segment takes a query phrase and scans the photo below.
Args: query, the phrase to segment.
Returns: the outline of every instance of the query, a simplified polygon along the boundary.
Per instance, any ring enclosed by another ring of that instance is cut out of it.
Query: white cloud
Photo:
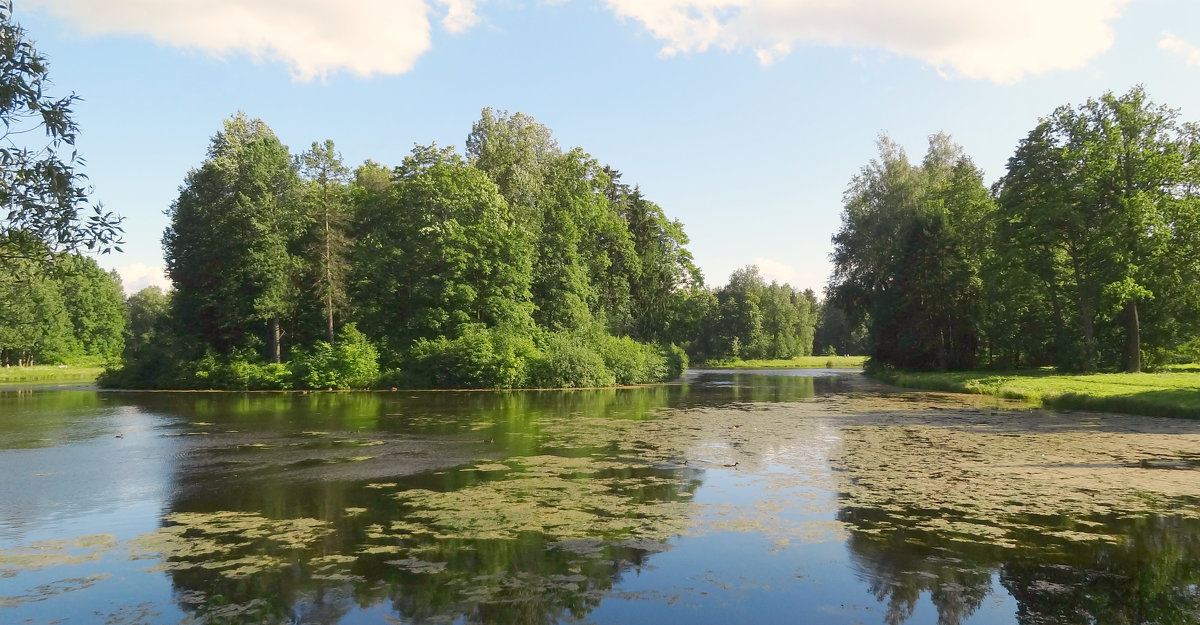
[[[104,0],[27,0],[22,6],[40,6],[66,20],[88,35],[118,34],[146,36],[163,45],[194,49],[220,57],[244,52],[257,60],[279,62],[288,66],[296,80],[307,81],[343,71],[362,77],[401,74],[410,70],[420,56],[431,48],[430,5],[424,0]],[[479,21],[475,11],[476,0],[436,0],[446,11],[441,23],[451,32],[461,33]]]
[[[1081,67],[1111,46],[1114,37],[1110,24],[1127,0],[846,0],[604,0],[617,15],[640,22],[653,36],[663,41],[662,55],[704,51],[712,47],[728,50],[752,49],[765,66],[780,59],[798,45],[818,45],[880,50],[917,59],[939,70],[946,69],[965,77],[1011,84],[1027,75]]]
[[[768,258],[760,257],[755,259],[754,264],[758,266],[760,272],[764,278],[770,281],[777,281],[783,283],[790,283],[795,282],[799,274],[794,268],[784,263]]]
[[[442,25],[450,32],[456,34],[462,33],[479,23],[480,19],[475,10],[477,4],[476,0],[437,0],[439,4],[447,6],[447,11],[442,20]]]
[[[1159,47],[1183,56],[1188,67],[1200,66],[1200,47],[1181,40],[1169,32],[1164,32],[1163,37],[1159,43]]]
[[[171,285],[170,281],[166,276],[163,267],[147,265],[143,263],[134,263],[116,267],[116,270],[121,277],[123,287],[126,295],[131,295],[149,286],[158,286],[165,290],[170,289]]]

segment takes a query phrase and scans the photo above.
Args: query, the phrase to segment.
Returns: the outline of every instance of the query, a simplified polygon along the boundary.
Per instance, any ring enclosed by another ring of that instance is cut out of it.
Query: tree
[[[111,360],[118,358],[124,348],[126,319],[125,299],[119,276],[114,272],[105,272],[93,259],[74,254],[59,256],[55,261],[55,281],[60,290],[65,307],[73,328],[73,334],[84,355]]]
[[[981,283],[979,275],[987,244],[992,204],[978,169],[946,135],[932,135],[928,153],[919,167],[909,162],[902,148],[883,136],[879,141],[880,157],[862,169],[846,192],[842,227],[834,236],[834,269],[827,303],[841,307],[852,325],[869,322],[872,357],[887,363],[914,368],[964,368],[974,365],[979,348]]]
[[[689,240],[680,221],[667,219],[661,207],[645,198],[640,189],[621,186],[608,192],[615,200],[616,211],[624,221],[631,237],[636,261],[626,264],[631,273],[628,279],[632,314],[631,336],[644,341],[662,341],[675,316],[691,289],[703,286],[703,278],[686,246]]]
[[[324,319],[329,343],[335,343],[335,316],[345,312],[348,305],[346,279],[347,281],[349,240],[346,232],[350,221],[349,190],[348,186],[349,174],[331,140],[327,140],[322,144],[313,141],[312,147],[297,159],[298,168],[305,185],[303,191],[304,209],[308,227],[304,242],[304,255],[308,262],[306,286],[315,299]]]
[[[224,123],[224,130],[213,137],[205,164],[189,173],[169,213],[171,221],[163,240],[168,273],[175,285],[174,312],[190,334],[225,354],[246,344],[265,324],[270,358],[275,362],[281,361],[281,319],[290,313],[296,300],[296,259],[290,251],[303,225],[295,197],[297,178],[287,149],[262,121],[239,113]]]
[[[362,331],[381,343],[384,359],[393,366],[415,339],[454,338],[466,323],[532,329],[530,294],[532,247],[527,232],[521,228],[494,183],[451,151],[432,146],[415,148],[395,172],[393,185],[385,191],[363,195],[356,218],[354,297]]]
[[[59,286],[38,261],[22,258],[13,258],[6,261],[6,271],[0,273],[0,299],[4,313],[0,318],[0,364],[7,366],[25,366],[41,363],[58,363],[81,350],[74,336],[73,329]]]
[[[474,123],[466,142],[466,150],[469,163],[485,173],[496,185],[501,195],[505,198],[519,225],[536,234],[540,230],[542,217],[540,204],[550,162],[561,153],[550,129],[533,118],[520,112],[511,114],[506,111],[497,112],[488,107],[481,110],[481,119]]]
[[[1088,370],[1118,362],[1126,372],[1142,368],[1143,322],[1148,316],[1154,320],[1156,348],[1168,348],[1180,339],[1171,322],[1189,311],[1177,307],[1179,302],[1196,303],[1196,240],[1192,231],[1198,210],[1197,179],[1200,128],[1178,122],[1178,111],[1152,103],[1142,87],[1136,87],[1120,97],[1109,92],[1078,107],[1062,106],[1036,126],[1019,146],[999,187],[1001,233],[1024,242],[1030,252],[1011,260],[1010,280],[1036,276],[1042,298],[1051,304],[1056,364],[1067,368]],[[1108,340],[1105,335],[1116,332],[1124,336]]]
[[[13,21],[11,0],[0,1],[0,97],[0,120],[4,127],[0,140],[0,265],[16,257],[48,261],[53,253],[83,249],[104,253],[121,250],[121,218],[96,205],[90,209],[85,176],[76,170],[84,164],[74,150],[78,128],[72,117],[72,106],[80,99],[74,93],[58,99],[48,95],[50,84],[47,59],[37,51],[22,27]]]

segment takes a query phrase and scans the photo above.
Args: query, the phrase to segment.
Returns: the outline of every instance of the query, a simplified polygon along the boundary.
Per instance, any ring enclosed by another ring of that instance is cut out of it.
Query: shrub
[[[455,338],[419,339],[409,350],[406,385],[422,387],[447,388],[511,388],[525,386],[528,382],[527,361],[538,353],[530,337],[515,331],[500,328],[488,329],[478,324],[470,324],[462,328],[459,336]]]
[[[184,375],[183,385],[193,388],[231,390],[284,390],[292,388],[293,374],[288,365],[281,363],[262,363],[252,349],[236,350],[230,357],[219,357],[210,352],[198,360],[189,363],[190,375]]]
[[[674,344],[670,344],[664,348],[665,369],[666,369],[664,380],[673,380],[679,378],[687,369],[689,365],[689,359],[686,351],[682,348]]]
[[[635,384],[661,381],[668,377],[668,364],[665,355],[652,346],[640,343],[628,337],[619,338],[604,334],[596,339],[598,352],[603,359],[607,368],[613,372],[616,384]]]
[[[379,380],[378,351],[365,335],[358,331],[354,324],[348,324],[339,331],[336,345],[331,345],[324,341],[317,341],[310,350],[298,350],[292,360],[293,380],[296,388],[325,389],[371,388]]]
[[[358,330],[354,323],[344,325],[337,336],[337,342],[333,350],[333,364],[339,375],[340,388],[349,388],[362,389],[374,386],[379,376],[378,351],[366,336]]]
[[[530,383],[535,386],[547,388],[588,387],[610,386],[615,383],[615,375],[606,366],[603,358],[582,338],[563,333],[553,333],[548,336],[540,354],[534,357],[530,363]]]

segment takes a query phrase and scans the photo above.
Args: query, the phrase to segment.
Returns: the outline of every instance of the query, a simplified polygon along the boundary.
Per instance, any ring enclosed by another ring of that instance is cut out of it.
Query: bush
[[[597,351],[602,357],[607,368],[612,371],[617,384],[637,384],[667,380],[668,368],[665,356],[652,346],[640,343],[628,337],[619,338],[604,334],[597,339]]]
[[[231,390],[286,390],[292,388],[293,374],[288,365],[280,363],[261,363],[253,350],[237,350],[228,358],[219,357],[210,352],[200,359],[190,363],[191,374],[184,384],[193,388]]]
[[[674,344],[664,347],[664,353],[666,373],[663,380],[673,380],[682,376],[689,366],[689,359],[685,350]]]
[[[553,333],[548,336],[541,353],[533,358],[529,368],[531,384],[538,387],[549,388],[589,387],[612,386],[616,380],[612,371],[608,369],[603,358],[582,338],[563,333]]]
[[[372,343],[352,323],[346,325],[338,332],[336,345],[331,345],[324,341],[317,341],[310,350],[298,350],[292,360],[292,376],[295,387],[313,389],[357,389],[373,387],[379,379],[378,352]]]
[[[455,338],[419,339],[409,350],[406,385],[430,388],[509,388],[528,385],[527,360],[537,355],[537,351],[531,339],[517,332],[500,328],[488,329],[478,324],[471,324],[463,327],[459,336]]]

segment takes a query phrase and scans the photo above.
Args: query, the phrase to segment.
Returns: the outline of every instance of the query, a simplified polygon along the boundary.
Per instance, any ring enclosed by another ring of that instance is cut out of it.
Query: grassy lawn
[[[1145,415],[1200,418],[1200,366],[1183,365],[1160,373],[1116,373],[1073,375],[1060,374],[1050,370],[1030,370],[1010,372],[973,371],[948,373],[895,371],[877,375],[880,379],[902,387],[958,392],[988,394],[1000,397],[1026,400],[1055,408],[1116,412]]]
[[[754,360],[726,359],[712,360],[697,364],[697,368],[761,369],[806,368],[861,368],[866,360],[866,356],[804,356],[791,359],[769,360]]]
[[[0,367],[0,384],[15,383],[93,383],[103,370],[103,366],[88,364],[84,365],[71,365],[61,368],[56,365],[43,365],[28,367]]]

